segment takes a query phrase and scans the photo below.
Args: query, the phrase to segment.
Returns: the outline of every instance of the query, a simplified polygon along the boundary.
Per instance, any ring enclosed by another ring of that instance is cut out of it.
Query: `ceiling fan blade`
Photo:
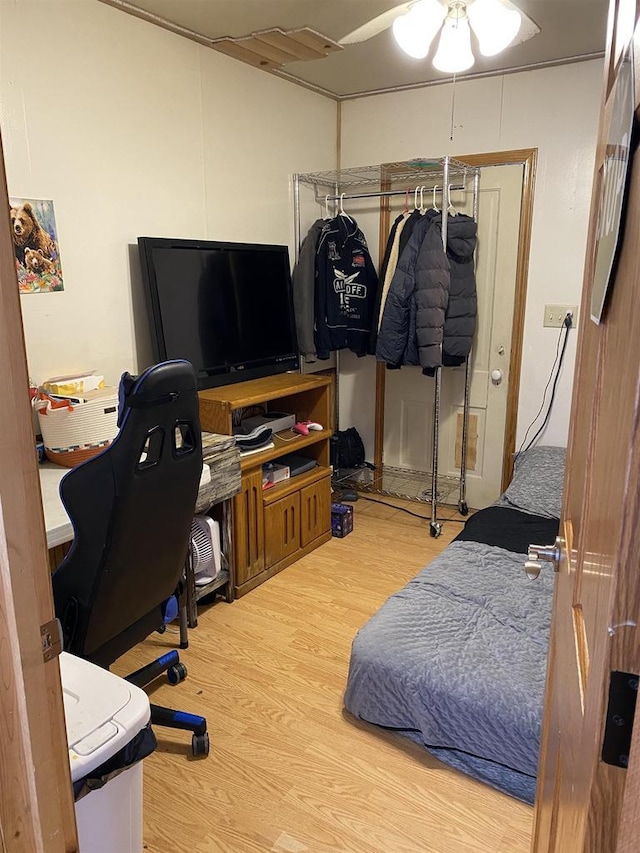
[[[531,19],[528,16],[521,12],[522,16],[522,21],[520,29],[517,35],[510,46],[518,45],[528,40],[540,32],[540,27]]]
[[[372,38],[391,26],[395,19],[408,11],[410,6],[414,4],[415,0],[410,1],[399,5],[381,14],[349,33],[339,40],[339,44],[344,45],[358,43],[368,40]]]
[[[520,14],[522,20],[519,32],[509,46],[510,47],[520,44],[528,40],[540,32],[540,27],[517,6],[509,0],[502,0],[503,5],[509,8],[517,10]]]

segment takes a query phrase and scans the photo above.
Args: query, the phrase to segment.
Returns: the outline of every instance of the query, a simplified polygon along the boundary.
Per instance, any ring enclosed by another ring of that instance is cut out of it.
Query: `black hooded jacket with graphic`
[[[332,350],[349,349],[359,356],[368,354],[378,287],[378,278],[370,256],[365,238],[354,220],[345,215],[340,215],[326,223],[319,240],[316,259],[315,324],[314,337],[318,359],[327,359]]]

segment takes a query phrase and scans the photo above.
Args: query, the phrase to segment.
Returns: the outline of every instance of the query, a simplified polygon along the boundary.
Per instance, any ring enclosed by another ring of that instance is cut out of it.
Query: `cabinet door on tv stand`
[[[297,492],[266,506],[264,511],[265,519],[265,551],[266,567],[268,568],[293,555],[300,549],[300,496]]]
[[[331,498],[330,477],[328,476],[321,480],[302,489],[300,494],[301,506],[301,547],[305,547],[330,530],[331,516]]]
[[[262,490],[262,473],[258,471],[242,475],[242,485],[240,493],[233,498],[233,547],[235,571],[235,584],[239,586],[264,571],[264,532]]]

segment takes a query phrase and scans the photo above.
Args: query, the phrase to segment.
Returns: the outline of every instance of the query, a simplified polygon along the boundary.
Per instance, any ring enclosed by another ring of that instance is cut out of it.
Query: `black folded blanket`
[[[558,533],[559,519],[551,519],[500,506],[491,506],[477,512],[470,516],[461,532],[453,541],[473,541],[500,548],[519,554],[527,554],[529,544],[548,545],[553,544]]]

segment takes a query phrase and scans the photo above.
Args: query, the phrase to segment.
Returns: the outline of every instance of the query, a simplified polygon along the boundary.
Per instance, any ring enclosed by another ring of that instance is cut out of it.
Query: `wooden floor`
[[[461,527],[450,521],[437,541],[429,537],[428,522],[361,499],[356,505],[354,533],[342,540],[336,538],[230,606],[222,602],[201,610],[199,627],[190,633],[190,648],[181,654],[189,669],[189,678],[175,689],[162,682],[153,695],[154,701],[208,716],[212,747],[208,760],[190,758],[190,735],[158,729],[159,749],[145,761],[145,850],[154,853],[244,853],[267,850],[288,853],[521,853],[528,852],[533,810],[439,763],[417,746],[346,717],[342,705],[351,641],[356,631],[380,605],[442,549]],[[146,641],[119,661],[114,670],[123,674],[165,650],[178,637],[167,634]],[[406,504],[419,513],[428,514],[428,506]]]

